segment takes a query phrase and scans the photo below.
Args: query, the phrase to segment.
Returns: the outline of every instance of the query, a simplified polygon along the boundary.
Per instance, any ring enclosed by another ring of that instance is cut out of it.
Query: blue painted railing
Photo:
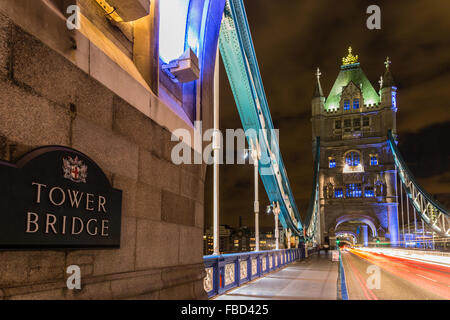
[[[204,287],[209,297],[221,294],[233,288],[240,286],[245,283],[252,280],[263,276],[268,273],[278,269],[297,260],[303,259],[305,256],[303,248],[295,248],[293,249],[288,249],[240,253],[232,254],[214,255],[204,256],[204,262],[206,274],[204,281]]]

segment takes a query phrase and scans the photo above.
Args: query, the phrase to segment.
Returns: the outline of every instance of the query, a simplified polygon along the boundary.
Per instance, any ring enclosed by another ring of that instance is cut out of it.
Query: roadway
[[[337,300],[338,262],[331,262],[331,253],[326,254],[323,252],[320,254],[315,254],[304,260],[295,262],[280,270],[271,273],[263,277],[237,288],[215,298],[215,300],[264,300],[268,299],[281,300]]]
[[[363,251],[354,249],[341,250],[349,300],[435,300],[450,299],[450,267],[434,263],[413,260],[385,255],[380,253]],[[377,284],[374,271],[378,267],[379,281]]]

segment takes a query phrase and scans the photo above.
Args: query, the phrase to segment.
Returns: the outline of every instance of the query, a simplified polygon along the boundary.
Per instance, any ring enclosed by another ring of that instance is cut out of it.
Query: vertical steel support
[[[425,241],[425,227],[423,219],[422,222],[422,233],[423,241],[422,239],[423,246],[424,248],[428,246],[427,245]]]
[[[415,245],[413,246],[417,247],[417,240],[416,242],[417,234],[417,219],[416,210],[414,206],[413,205],[414,215],[414,226],[415,230],[414,235],[414,239]]]
[[[409,208],[409,197],[406,191],[406,200],[407,212],[408,228],[408,235],[411,235],[410,227],[410,223]],[[406,242],[405,243],[406,245]]]
[[[213,247],[213,255],[220,255],[219,240],[219,169],[220,155],[219,153],[220,149],[219,134],[218,136],[219,130],[219,47],[217,47],[215,67],[214,80],[214,141],[213,145],[214,159],[214,172],[213,203]]]
[[[260,251],[259,234],[259,208],[258,185],[258,179],[259,173],[258,169],[259,161],[259,146],[257,141],[255,140],[252,144],[251,149],[253,162],[254,162],[254,202],[255,224],[255,251]]]
[[[403,185],[401,181],[400,182],[400,196],[401,208],[402,226],[402,231],[403,235],[402,237],[403,247],[406,247],[405,235],[404,220],[403,202]]]

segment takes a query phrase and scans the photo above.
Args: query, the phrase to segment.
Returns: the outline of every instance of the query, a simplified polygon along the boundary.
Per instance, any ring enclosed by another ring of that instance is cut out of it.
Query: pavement
[[[384,255],[379,253],[352,249],[348,249],[348,251],[341,251],[349,299],[354,300],[439,300],[450,299],[450,267],[438,265],[432,263]]]
[[[327,253],[314,254],[305,260],[295,262],[280,270],[271,273],[261,278],[252,281],[242,286],[229,291],[226,293],[216,297],[215,300],[337,300],[337,294],[338,268],[338,262],[331,262],[331,251]]]

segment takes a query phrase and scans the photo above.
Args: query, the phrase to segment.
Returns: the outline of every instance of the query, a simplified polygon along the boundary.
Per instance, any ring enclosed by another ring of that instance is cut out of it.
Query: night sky
[[[392,62],[391,68],[398,90],[397,130],[399,135],[399,147],[410,168],[424,188],[442,202],[446,207],[450,207],[450,21],[450,1],[437,0],[403,1],[319,0],[244,0],[261,73],[275,128],[279,128],[281,152],[297,204],[303,217],[307,207],[312,186],[311,111],[311,99],[314,86],[316,68],[320,66],[322,87],[326,97],[338,74],[343,56],[347,55],[347,46],[352,46],[354,54],[358,54],[362,68],[375,89],[379,89],[378,80],[385,70],[384,62],[387,55]],[[222,165],[220,169],[220,223],[237,227],[241,216],[244,225],[254,228],[253,199],[253,165]],[[242,128],[225,70],[221,65],[220,92],[220,128]],[[381,7],[381,30],[369,30],[366,26],[366,9],[372,3]],[[212,171],[209,167],[205,192],[205,227],[212,225]],[[264,214],[268,199],[260,180],[260,227],[273,227],[273,217]]]

